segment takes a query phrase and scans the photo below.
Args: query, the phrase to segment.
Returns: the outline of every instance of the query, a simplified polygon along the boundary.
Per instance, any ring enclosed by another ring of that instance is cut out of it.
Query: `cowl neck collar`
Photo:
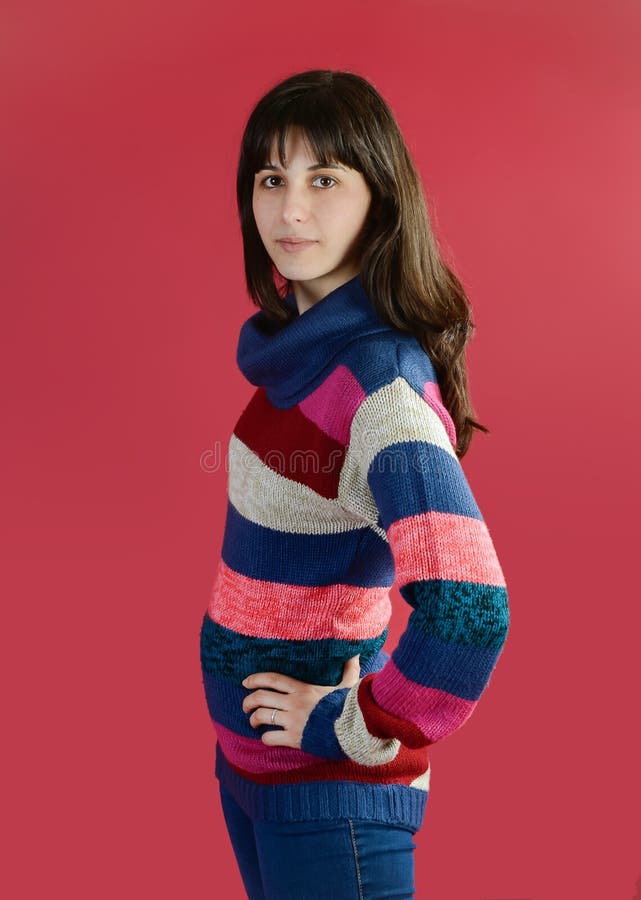
[[[326,295],[302,314],[298,313],[294,293],[290,292],[282,301],[298,314],[290,322],[281,325],[268,318],[261,309],[244,322],[240,330],[237,352],[237,362],[240,370],[251,384],[264,387],[272,405],[282,408],[294,405],[313,387],[314,383],[342,349],[359,338],[373,333],[392,330],[391,326],[381,320],[365,290],[360,273]]]

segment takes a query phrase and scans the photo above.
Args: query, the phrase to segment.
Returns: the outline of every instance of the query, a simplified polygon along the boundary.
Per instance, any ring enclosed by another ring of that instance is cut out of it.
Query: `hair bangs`
[[[255,125],[256,132],[250,145],[252,154],[250,164],[255,172],[274,161],[271,157],[275,142],[280,165],[284,168],[287,161],[285,152],[288,135],[291,129],[300,129],[304,140],[318,163],[325,166],[340,162],[352,168],[361,170],[362,162],[353,150],[359,141],[355,140],[351,120],[345,109],[334,97],[317,95],[313,100],[302,96],[296,100],[290,100],[285,106],[270,110],[270,115]]]

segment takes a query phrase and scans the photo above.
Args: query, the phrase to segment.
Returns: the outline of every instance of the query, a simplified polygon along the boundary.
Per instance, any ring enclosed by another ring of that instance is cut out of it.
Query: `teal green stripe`
[[[228,678],[233,681],[239,681],[250,672],[274,671],[315,684],[337,685],[341,681],[345,661],[359,653],[361,666],[379,652],[389,634],[387,628],[376,638],[360,640],[323,639],[311,640],[290,640],[268,639],[245,636],[216,623],[205,614],[200,634],[200,650],[202,666],[205,670]]]
[[[400,593],[414,609],[409,618],[415,628],[444,642],[490,649],[499,649],[504,643],[509,625],[509,614],[507,590],[503,587],[454,580],[435,579],[411,582],[400,589]]]

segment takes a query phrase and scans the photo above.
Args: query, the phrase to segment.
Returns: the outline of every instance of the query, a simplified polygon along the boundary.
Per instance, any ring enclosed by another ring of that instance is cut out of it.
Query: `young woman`
[[[312,70],[292,76],[270,90],[253,109],[242,137],[237,186],[248,292],[260,309],[241,326],[237,365],[256,390],[240,416],[229,442],[228,502],[221,558],[200,635],[204,690],[217,737],[215,772],[230,838],[249,900],[408,898],[414,896],[414,835],[423,821],[430,780],[429,746],[457,729],[469,718],[490,678],[507,636],[509,616],[505,581],[490,534],[460,465],[475,429],[488,430],[473,419],[463,350],[473,330],[469,305],[460,282],[439,255],[418,175],[390,109],[369,81],[345,71]],[[412,609],[405,631],[391,655],[385,652],[393,583]]]

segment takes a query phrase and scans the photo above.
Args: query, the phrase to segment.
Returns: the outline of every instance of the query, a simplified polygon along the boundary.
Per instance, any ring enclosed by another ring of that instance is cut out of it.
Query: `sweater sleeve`
[[[506,583],[488,530],[453,446],[454,426],[445,408],[433,397],[422,397],[402,376],[365,398],[355,416],[341,479],[342,500],[354,511],[359,511],[389,544],[400,594],[412,608],[405,631],[383,668],[360,679],[356,685],[327,694],[312,711],[303,732],[302,750],[336,759],[347,758],[364,765],[381,765],[394,759],[401,744],[413,749],[426,746],[451,734],[469,718],[489,681],[510,628]]]

